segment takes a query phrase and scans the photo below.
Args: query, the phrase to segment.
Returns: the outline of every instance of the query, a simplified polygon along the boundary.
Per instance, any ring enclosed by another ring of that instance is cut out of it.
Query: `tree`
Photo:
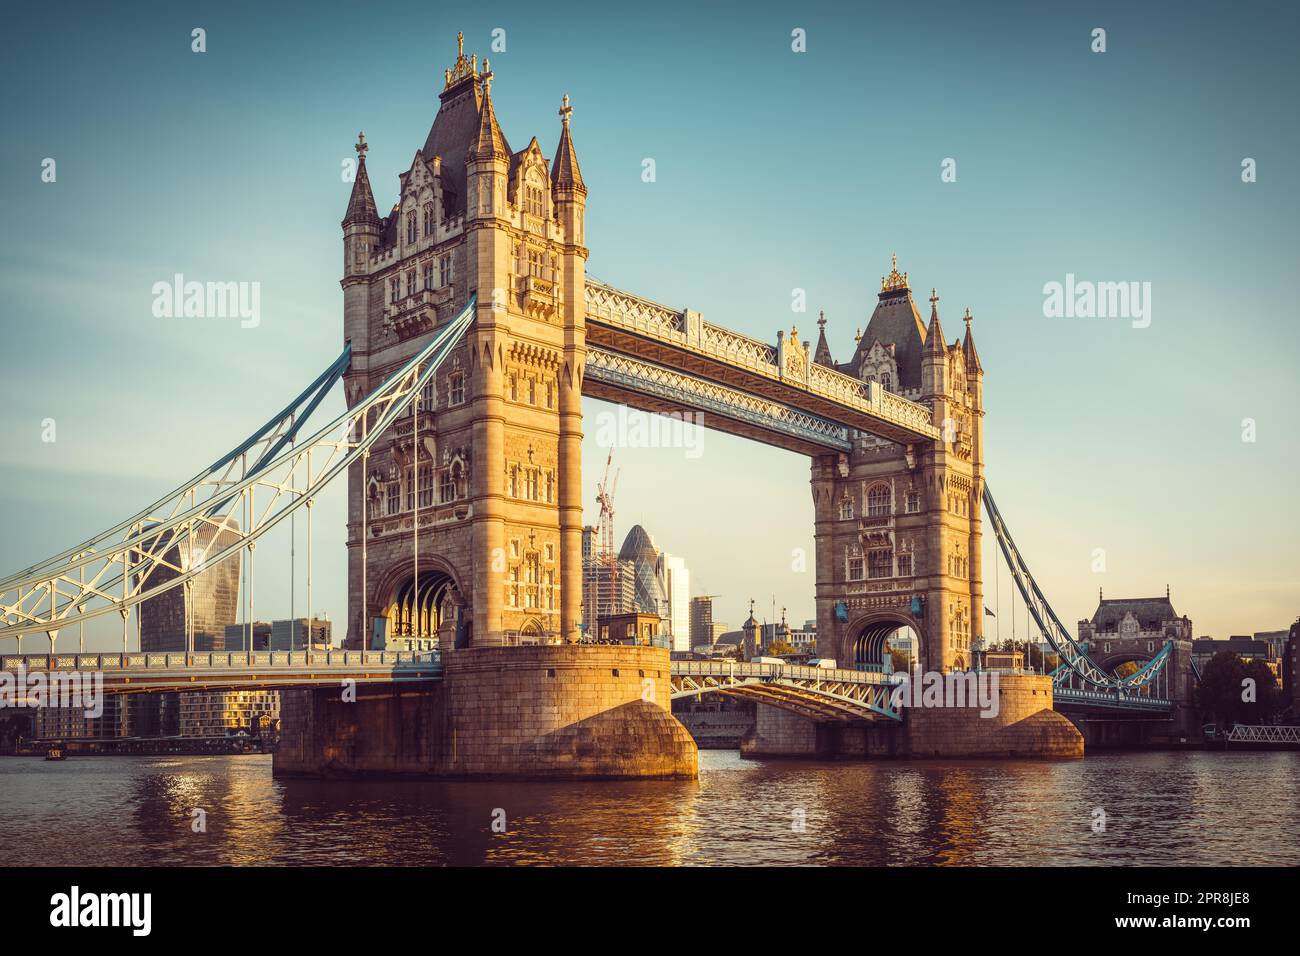
[[[1200,685],[1197,689],[1197,702],[1204,719],[1213,719],[1216,725],[1235,724],[1259,725],[1269,722],[1284,708],[1285,702],[1273,673],[1263,660],[1242,661],[1238,655],[1229,651],[1219,651],[1204,668]]]
[[[1284,707],[1284,700],[1273,672],[1264,661],[1255,659],[1243,664],[1243,680],[1254,680],[1254,701],[1240,701],[1237,717],[1237,722],[1258,725],[1270,722]],[[1245,694],[1239,692],[1239,698]]]
[[[1224,650],[1219,652],[1205,665],[1196,694],[1197,703],[1203,720],[1212,720],[1218,727],[1233,720],[1240,700],[1244,670],[1241,660],[1234,652]]]

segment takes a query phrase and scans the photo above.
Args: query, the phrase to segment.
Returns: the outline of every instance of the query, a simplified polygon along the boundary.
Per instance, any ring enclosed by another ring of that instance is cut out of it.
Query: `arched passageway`
[[[455,647],[468,646],[470,641],[469,626],[460,602],[450,599],[456,585],[449,574],[435,569],[420,572],[418,583],[414,574],[405,577],[394,587],[387,606],[386,621],[385,647],[390,650],[430,651],[438,647],[440,631],[445,622],[455,625]]]
[[[902,621],[890,619],[870,622],[859,628],[851,643],[851,657],[845,664],[859,670],[889,673],[901,667],[916,666],[919,644],[916,633],[910,625]]]

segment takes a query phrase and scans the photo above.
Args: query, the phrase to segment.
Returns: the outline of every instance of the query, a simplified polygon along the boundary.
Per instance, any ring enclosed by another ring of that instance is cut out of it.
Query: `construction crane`
[[[608,456],[602,480],[597,485],[597,501],[599,505],[599,548],[596,560],[608,567],[610,584],[609,600],[604,613],[614,613],[623,609],[616,607],[618,590],[617,585],[618,563],[617,554],[614,548],[614,496],[620,471],[616,469],[612,484],[608,478],[613,455],[611,450]]]

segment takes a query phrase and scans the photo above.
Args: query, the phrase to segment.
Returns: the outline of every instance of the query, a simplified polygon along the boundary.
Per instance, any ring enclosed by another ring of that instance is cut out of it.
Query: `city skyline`
[[[1025,54],[1056,80],[1045,92],[1021,93],[1014,67],[997,65],[974,76],[944,65],[896,95],[879,81],[902,70],[904,52],[877,42],[872,67],[859,66],[853,46],[919,26],[904,10],[840,20],[810,12],[805,59],[789,53],[789,14],[765,10],[730,28],[761,54],[736,71],[709,40],[717,18],[684,35],[650,23],[662,87],[650,92],[615,68],[629,54],[598,45],[579,76],[547,59],[554,44],[595,39],[602,23],[592,18],[565,41],[551,28],[512,28],[507,52],[493,54],[501,127],[515,138],[537,129],[549,154],[558,133],[559,96],[572,95],[574,139],[589,185],[590,272],[771,342],[780,328],[813,339],[820,310],[835,359],[847,358],[894,252],[921,299],[934,284],[951,333],[969,305],[987,370],[989,477],[1047,594],[1069,627],[1094,611],[1096,587],[1127,598],[1158,594],[1165,584],[1200,636],[1283,629],[1296,616],[1286,543],[1298,511],[1286,477],[1298,464],[1296,443],[1282,432],[1290,361],[1300,334],[1286,321],[1285,214],[1296,206],[1296,185],[1273,172],[1295,147],[1295,129],[1271,122],[1295,66],[1281,56],[1247,87],[1234,68],[1242,43],[1207,48],[1198,88],[1165,60],[1176,45],[1152,39],[1174,30],[1181,56],[1209,41],[1194,31],[1213,9],[1197,5],[1172,24],[1141,12],[1109,11],[1104,74],[1086,44],[1090,23],[1027,8],[1016,21],[1033,40]],[[87,90],[74,76],[53,76],[17,109],[5,171],[15,219],[32,225],[4,236],[10,353],[59,359],[11,366],[1,470],[13,520],[0,552],[10,570],[81,539],[186,477],[291,395],[338,351],[337,226],[350,186],[338,176],[358,129],[366,129],[377,202],[386,209],[433,113],[450,37],[463,26],[467,49],[487,55],[495,22],[427,16],[383,58],[396,83],[392,97],[376,96],[369,79],[335,69],[343,54],[325,28],[293,53],[300,87],[260,57],[301,25],[273,13],[249,28],[246,9],[210,15],[208,53],[189,52],[189,21],[162,9],[129,36],[104,11],[81,14],[92,28],[70,41],[105,82]],[[798,621],[812,616],[812,570],[791,574],[792,553],[813,553],[807,459],[708,430],[696,458],[680,449],[615,448],[621,479],[618,526],[650,526],[691,564],[694,592],[721,594],[719,618],[734,621],[773,593]],[[262,322],[254,329],[229,320],[157,319],[150,312],[152,285],[175,275],[262,282]],[[1153,283],[1153,320],[1145,329],[1120,320],[1044,318],[1043,286],[1069,277]],[[316,611],[341,619],[343,568],[341,489],[320,499]],[[954,29],[925,39],[937,64],[956,63],[998,31],[999,16],[956,11]],[[57,21],[17,15],[30,43],[5,64],[11,83],[64,36]],[[808,181],[791,202],[785,166],[813,158],[812,136],[842,157],[837,182]],[[1074,107],[1101,94],[1120,110],[1105,141],[1071,138]],[[585,399],[584,520],[595,521],[596,416],[614,406]],[[174,83],[155,90],[126,49],[168,52]],[[961,112],[984,100],[1010,104],[988,129],[973,125]],[[220,70],[238,120],[207,92],[208,70]],[[738,142],[757,128],[767,151],[752,163],[737,156]],[[951,218],[989,223],[989,235],[956,234],[940,227]],[[876,149],[893,122],[909,133],[898,152]],[[992,540],[985,540],[985,604],[994,607]],[[94,152],[109,127],[134,148]],[[1240,182],[1241,158],[1260,158],[1259,182]],[[101,395],[109,369],[141,368]],[[287,568],[264,568],[267,590],[288,581]],[[57,182],[40,182],[42,158],[59,160]],[[941,183],[941,161],[957,158],[957,182]],[[791,290],[807,292],[806,312],[791,312]],[[657,181],[642,182],[644,158],[656,159]],[[1262,347],[1222,349],[1225,334]],[[1243,419],[1257,424],[1256,441],[1243,441]],[[57,423],[57,441],[42,441],[47,418]],[[1179,197],[1195,188],[1200,205],[1190,211]],[[654,263],[641,254],[649,243],[665,251]],[[1253,50],[1282,41],[1252,34]]]

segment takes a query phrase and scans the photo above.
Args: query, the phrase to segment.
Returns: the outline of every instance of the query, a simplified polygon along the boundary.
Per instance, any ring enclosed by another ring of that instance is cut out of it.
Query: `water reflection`
[[[1064,763],[999,761],[858,763],[750,762],[731,752],[703,751],[699,781],[546,783],[399,781],[332,782],[272,779],[269,757],[79,758],[60,763],[18,758],[0,760],[0,865],[285,864],[452,865],[775,865],[1222,864],[1300,864],[1299,754],[1162,753],[1094,756]],[[206,812],[206,833],[194,833],[194,809]],[[1094,807],[1106,812],[1106,831],[1094,831]],[[493,819],[504,817],[505,832],[494,832]]]

